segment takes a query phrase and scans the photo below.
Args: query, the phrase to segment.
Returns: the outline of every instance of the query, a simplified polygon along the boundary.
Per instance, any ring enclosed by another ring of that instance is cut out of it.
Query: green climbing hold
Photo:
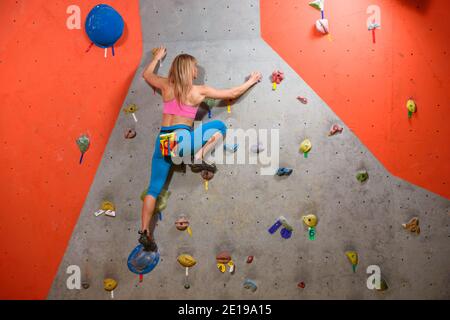
[[[145,190],[143,190],[140,197],[141,201],[144,201],[144,199],[148,192],[148,191],[147,187]]]
[[[155,212],[162,212],[167,206],[168,199],[171,193],[171,192],[165,189],[163,189],[157,198],[157,201],[155,207]],[[141,194],[140,198],[142,202],[143,201],[148,192],[148,189],[145,189]]]
[[[364,181],[368,180],[369,176],[367,171],[359,171],[356,175],[356,179],[361,183],[366,182]]]
[[[388,290],[389,287],[388,286],[386,281],[382,278],[381,277],[380,285],[380,289],[376,289],[379,291],[384,291]]]
[[[156,212],[162,212],[167,206],[168,199],[171,193],[171,192],[165,189],[163,189],[157,198],[155,209]]]
[[[311,2],[308,4],[312,7],[321,11],[324,9],[324,0],[316,0]]]
[[[89,147],[90,141],[87,135],[81,135],[76,141],[79,148],[82,153],[86,152]]]
[[[90,140],[88,136],[84,134],[77,138],[76,142],[78,146],[81,153],[80,162],[81,165],[82,161],[84,154],[88,149],[90,145]]]
[[[316,232],[314,227],[310,227],[308,230],[309,240],[314,241],[312,240],[316,240],[315,239]]]
[[[216,104],[216,100],[211,98],[205,98],[204,101],[204,103],[208,105],[209,108],[211,108],[215,106]]]

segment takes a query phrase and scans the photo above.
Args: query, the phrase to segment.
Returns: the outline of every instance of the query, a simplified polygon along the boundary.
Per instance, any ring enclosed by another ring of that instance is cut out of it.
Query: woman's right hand
[[[253,84],[255,84],[259,82],[260,82],[260,81],[262,77],[261,73],[259,72],[252,72],[248,78],[248,82],[249,81]]]

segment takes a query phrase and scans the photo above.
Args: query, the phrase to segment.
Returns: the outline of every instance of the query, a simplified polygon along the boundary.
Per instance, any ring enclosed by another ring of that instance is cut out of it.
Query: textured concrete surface
[[[122,113],[112,133],[100,166],[48,298],[53,299],[109,299],[109,294],[103,290],[103,278],[109,277],[117,278],[119,285],[115,292],[115,299],[354,299],[449,298],[450,237],[448,224],[450,204],[448,200],[398,179],[387,172],[344,123],[344,133],[333,137],[326,136],[331,124],[340,121],[331,110],[314,92],[259,36],[259,1],[236,1],[141,1],[141,8],[145,56],[136,75],[124,104],[136,103],[140,108],[136,125],[132,118]],[[155,231],[161,255],[160,264],[139,283],[136,275],[128,271],[125,261],[137,242],[141,205],[140,194],[148,184],[152,151],[161,120],[161,98],[153,93],[141,76],[143,68],[149,63],[151,48],[161,44],[167,45],[168,54],[159,73],[166,74],[172,58],[183,51],[195,55],[204,71],[204,81],[213,86],[226,87],[240,83],[250,71],[260,70],[265,79],[234,106],[231,115],[223,108],[213,109],[213,118],[224,120],[231,128],[276,128],[280,130],[280,165],[294,168],[294,173],[287,178],[259,175],[259,165],[218,165],[219,171],[211,182],[209,191],[205,193],[200,176],[189,171],[185,173],[175,172],[170,185],[172,194],[167,208]],[[366,288],[366,266],[378,264],[390,287],[386,292],[374,292]],[[89,289],[71,290],[66,289],[66,268],[70,265],[80,265],[85,280],[90,283]],[[266,230],[283,214],[294,226],[293,238],[284,241],[278,234],[270,235]],[[215,255],[224,248],[230,251],[237,266],[235,274],[222,274],[216,269]],[[191,253],[199,262],[190,271],[191,290],[184,290],[184,270],[175,259],[179,253]],[[315,213],[319,219],[316,241],[308,240],[306,228],[302,225],[301,215]],[[117,205],[117,217],[93,217],[103,199],[109,199]],[[174,221],[179,214],[190,216],[193,238],[174,228]],[[406,232],[400,225],[414,216],[419,216],[422,233],[418,236]],[[274,69],[284,70],[287,79],[273,92],[268,77]],[[348,249],[358,250],[360,262],[355,274],[344,253]],[[313,147],[307,160],[298,152],[298,146],[305,137],[312,139]],[[258,290],[253,294],[241,286],[246,277],[257,281]],[[371,178],[362,185],[354,178],[359,169],[367,169]],[[122,135],[127,126],[136,126],[137,136],[134,140],[125,140]],[[303,106],[295,99],[299,94],[308,97],[309,103]],[[252,264],[244,263],[248,255],[256,256]],[[298,281],[305,281],[306,289],[297,288]]]

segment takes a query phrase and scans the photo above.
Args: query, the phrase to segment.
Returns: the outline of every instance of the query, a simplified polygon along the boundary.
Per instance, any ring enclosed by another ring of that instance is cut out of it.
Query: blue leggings
[[[160,193],[168,177],[172,163],[170,156],[163,156],[159,147],[159,135],[176,131],[178,140],[178,145],[179,155],[182,156],[188,154],[195,154],[215,133],[220,132],[225,136],[227,128],[223,122],[219,120],[214,120],[197,127],[194,131],[191,127],[182,124],[165,127],[161,127],[161,131],[156,138],[154,151],[152,159],[151,174],[147,195],[150,195],[156,199]]]

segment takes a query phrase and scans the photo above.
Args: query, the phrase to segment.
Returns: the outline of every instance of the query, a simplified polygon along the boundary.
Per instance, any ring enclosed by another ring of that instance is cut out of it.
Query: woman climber
[[[161,192],[169,173],[172,164],[171,157],[175,155],[183,155],[183,151],[187,154],[194,155],[195,160],[202,163],[190,165],[193,171],[203,170],[216,171],[215,166],[205,162],[203,158],[226,133],[226,126],[222,121],[214,120],[203,124],[193,131],[193,125],[198,106],[205,98],[218,99],[235,99],[240,96],[261,79],[261,73],[253,72],[243,84],[229,89],[217,89],[204,85],[194,85],[193,80],[197,78],[197,61],[193,56],[186,54],[179,54],[173,61],[167,78],[156,75],[154,71],[159,61],[166,56],[166,48],[162,46],[154,51],[153,59],[143,73],[143,78],[153,87],[161,90],[163,102],[163,115],[160,133],[156,137],[155,147],[152,159],[151,170],[151,176],[147,194],[144,198],[142,210],[142,222],[139,241],[147,251],[157,251],[157,246],[149,229],[152,216],[154,212],[157,198]],[[200,134],[201,139],[193,139]],[[190,136],[190,139],[183,139]]]

